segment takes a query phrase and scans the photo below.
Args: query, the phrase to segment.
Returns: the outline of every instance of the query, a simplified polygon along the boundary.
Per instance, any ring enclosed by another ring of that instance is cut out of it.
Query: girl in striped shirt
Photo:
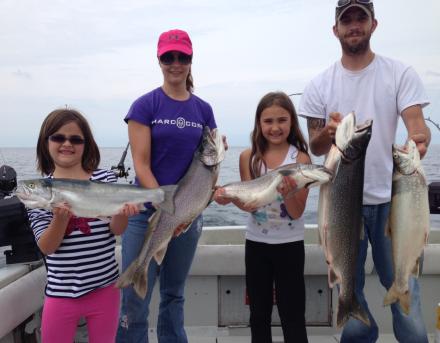
[[[127,203],[119,214],[112,217],[110,221],[96,218],[78,218],[73,216],[67,203],[55,206],[51,211],[40,209],[29,210],[29,219],[38,245],[45,257],[47,272],[47,282],[42,320],[42,341],[46,343],[72,343],[74,338],[78,321],[82,317],[86,318],[90,342],[114,342],[118,323],[120,292],[113,286],[118,276],[118,267],[115,257],[115,235],[121,234],[127,228],[128,216],[138,213],[137,206]],[[39,171],[48,177],[98,181],[105,182],[116,182],[116,177],[112,171],[97,169],[100,159],[100,153],[87,121],[78,111],[70,109],[57,109],[49,114],[42,124],[37,145],[37,162]]]

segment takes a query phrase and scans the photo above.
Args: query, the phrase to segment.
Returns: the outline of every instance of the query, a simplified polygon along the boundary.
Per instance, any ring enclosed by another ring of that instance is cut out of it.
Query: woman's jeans
[[[122,302],[119,325],[116,342],[121,343],[127,343],[148,342],[148,324],[149,304],[156,279],[159,275],[160,289],[160,304],[157,325],[157,335],[159,343],[178,342],[187,342],[187,337],[184,328],[184,285],[191,266],[199,238],[201,234],[203,221],[199,215],[186,232],[174,238],[169,242],[165,258],[160,266],[152,259],[148,269],[148,291],[145,299],[141,299],[130,286],[122,290]],[[131,263],[138,255],[142,247],[148,224],[148,219],[155,211],[148,210],[129,218],[129,224],[122,237],[122,270],[126,270]]]
[[[391,287],[394,279],[393,270],[393,263],[391,241],[389,237],[385,235],[385,227],[389,212],[390,206],[390,202],[378,205],[363,205],[363,216],[365,233],[365,237],[361,240],[357,265],[357,273],[356,278],[355,293],[359,302],[367,312],[371,323],[371,327],[367,326],[358,320],[351,318],[344,327],[341,338],[341,343],[362,342],[368,343],[375,342],[378,338],[378,327],[369,310],[364,294],[363,290],[365,282],[365,275],[364,266],[367,254],[368,242],[369,240],[372,247],[372,255],[375,267],[381,283],[387,290]],[[404,314],[398,302],[391,305],[391,309],[393,320],[393,328],[396,339],[401,343],[428,343],[426,329],[423,321],[421,309],[419,285],[417,279],[411,277],[409,285],[411,296],[410,311],[409,315]]]

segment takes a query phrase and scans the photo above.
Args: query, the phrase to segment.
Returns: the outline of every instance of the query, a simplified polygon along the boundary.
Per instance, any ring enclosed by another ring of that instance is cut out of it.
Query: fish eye
[[[28,187],[29,185],[29,188],[35,188],[35,184],[33,183],[29,183]]]

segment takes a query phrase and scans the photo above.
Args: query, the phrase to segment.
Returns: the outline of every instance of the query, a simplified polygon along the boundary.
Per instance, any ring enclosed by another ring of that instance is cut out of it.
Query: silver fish
[[[355,114],[351,113],[343,118],[336,131],[335,141],[330,150],[324,165],[335,173],[332,181],[321,186],[320,191],[318,213],[318,223],[320,234],[320,240],[323,247],[328,265],[328,275],[330,288],[339,283],[339,292],[337,318],[337,326],[341,328],[350,316],[360,320],[369,326],[370,322],[366,312],[357,301],[354,291],[355,287],[356,264],[358,255],[360,239],[363,235],[362,212],[364,172],[365,157],[368,144],[371,136],[372,124],[370,119],[362,125],[356,127]]]
[[[394,281],[384,300],[384,305],[388,305],[398,301],[404,312],[409,315],[410,305],[410,296],[408,283],[411,275],[418,277],[419,273],[419,259],[427,242],[430,228],[430,217],[427,181],[420,160],[419,152],[414,141],[410,140],[407,145],[407,151],[403,150],[394,145],[393,150],[394,169],[393,174],[391,208],[386,233],[391,237],[394,269]]]
[[[293,191],[297,191],[303,188],[309,188],[320,185],[329,181],[332,176],[332,172],[326,168],[320,165],[291,163],[291,164],[285,165],[271,171],[255,179],[247,181],[230,183],[223,186],[224,192],[221,197],[228,199],[237,199],[246,206],[257,208],[262,207],[274,201],[278,195],[277,188],[282,180],[283,176],[287,176],[296,182],[297,188]]]
[[[165,199],[169,200],[161,205],[166,211],[173,212],[175,207],[171,201],[177,186],[169,186],[153,189],[147,189],[134,186],[85,180],[63,179],[62,178],[56,179],[45,178],[43,179],[20,180],[14,193],[27,208],[41,208],[50,210],[59,203],[67,202],[71,208],[72,213],[76,216],[91,218],[111,216],[117,214],[123,207],[125,203],[138,204],[139,209],[143,209],[146,202],[152,202],[156,204],[162,203]]]
[[[154,258],[158,264],[161,264],[166,252],[168,244],[171,239],[176,228],[181,225],[191,223],[208,206],[213,194],[213,189],[216,183],[219,171],[220,163],[224,158],[225,152],[221,135],[214,129],[211,133],[208,127],[205,127],[201,144],[199,148],[194,154],[192,162],[184,177],[179,181],[177,190],[174,197],[175,210],[173,215],[165,212],[166,211],[159,210],[152,216],[144,240],[143,246],[137,258],[121,276],[116,285],[121,288],[126,286],[133,285],[135,292],[144,299],[147,292],[147,268],[152,258]]]

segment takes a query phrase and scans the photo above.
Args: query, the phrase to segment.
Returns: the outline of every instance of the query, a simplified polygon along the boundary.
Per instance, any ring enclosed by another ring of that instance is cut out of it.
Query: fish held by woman
[[[225,150],[222,137],[217,130],[211,130],[205,126],[201,143],[194,154],[191,164],[184,176],[178,183],[178,187],[174,197],[175,212],[171,214],[159,209],[151,218],[141,251],[139,255],[117,281],[116,286],[121,288],[133,285],[135,291],[141,298],[145,298],[147,291],[147,270],[152,257],[160,265],[165,255],[168,244],[172,237],[176,228],[190,223],[201,214],[211,201],[213,190],[217,180],[221,161],[224,159]]]

